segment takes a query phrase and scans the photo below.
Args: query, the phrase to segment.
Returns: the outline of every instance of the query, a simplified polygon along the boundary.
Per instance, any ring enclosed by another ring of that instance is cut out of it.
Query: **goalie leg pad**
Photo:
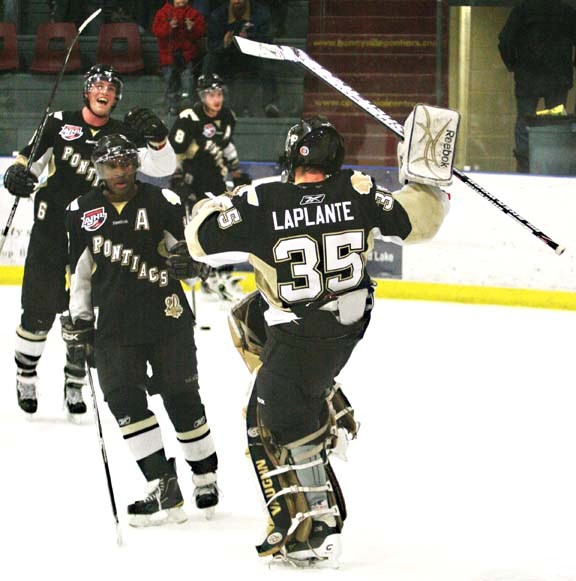
[[[443,187],[451,184],[457,137],[460,116],[458,112],[452,110],[418,104],[410,114],[405,123],[404,140],[398,143],[398,155],[399,177],[400,183],[415,182],[439,187]]]
[[[259,556],[275,555],[290,541],[306,542],[312,530],[312,519],[320,517],[332,517],[334,527],[341,531],[343,523],[342,514],[345,510],[342,494],[328,461],[326,452],[330,438],[330,427],[328,423],[312,434],[284,446],[277,446],[268,430],[260,421],[255,389],[253,389],[247,409],[247,429],[249,453],[257,474],[262,493],[266,501],[269,514],[269,524],[265,540],[257,548]]]
[[[332,422],[336,429],[343,429],[351,440],[356,438],[361,424],[355,419],[354,410],[347,397],[344,393],[340,384],[335,382],[326,399]]]

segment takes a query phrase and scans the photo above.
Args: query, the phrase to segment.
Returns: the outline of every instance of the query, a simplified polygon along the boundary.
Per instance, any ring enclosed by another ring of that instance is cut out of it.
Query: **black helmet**
[[[98,179],[105,180],[104,166],[111,162],[123,165],[130,165],[134,166],[134,174],[140,166],[140,162],[138,149],[136,145],[123,135],[119,134],[110,134],[99,139],[91,155],[91,159],[96,169]]]
[[[99,81],[106,81],[111,83],[115,86],[116,92],[116,99],[114,105],[115,107],[122,97],[123,82],[118,72],[112,66],[103,64],[96,64],[87,71],[84,76],[84,91],[83,93],[85,105],[89,105],[88,94],[93,84]]]
[[[220,76],[211,73],[200,76],[197,81],[197,93],[201,100],[203,100],[203,94],[208,91],[219,89],[223,91],[225,90],[225,86],[224,82]]]
[[[333,173],[339,170],[344,160],[345,154],[345,149],[342,137],[325,116],[315,116],[301,121],[290,129],[286,138],[283,162],[284,170],[288,172],[288,178],[291,182],[294,177],[294,171],[296,167],[311,167],[320,168],[329,174]]]

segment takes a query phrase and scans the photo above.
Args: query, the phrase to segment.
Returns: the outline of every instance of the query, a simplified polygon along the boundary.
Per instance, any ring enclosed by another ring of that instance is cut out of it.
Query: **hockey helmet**
[[[140,161],[138,149],[136,145],[122,134],[110,134],[99,139],[92,152],[91,159],[96,169],[97,175],[100,180],[105,180],[110,176],[106,166],[119,166],[126,167],[130,166],[134,168],[134,174],[140,166]]]
[[[205,93],[211,91],[220,89],[223,93],[226,87],[224,82],[221,77],[215,74],[211,73],[209,74],[201,75],[197,81],[197,92],[199,97],[202,102]]]
[[[88,96],[91,89],[94,84],[99,81],[106,81],[112,83],[116,90],[116,97],[114,107],[118,104],[122,97],[123,82],[121,77],[117,71],[112,66],[104,64],[96,64],[87,71],[84,76],[84,88],[83,93],[85,105],[89,105],[89,101]]]
[[[343,138],[325,116],[315,116],[310,118],[304,119],[290,129],[286,138],[283,162],[283,169],[287,172],[289,181],[293,181],[295,167],[312,167],[319,168],[330,174],[339,170],[344,160],[345,154],[345,148]]]

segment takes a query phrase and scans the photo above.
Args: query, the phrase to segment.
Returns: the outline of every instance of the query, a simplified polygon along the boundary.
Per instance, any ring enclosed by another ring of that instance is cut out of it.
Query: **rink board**
[[[576,310],[576,255],[576,233],[572,223],[576,212],[576,178],[474,173],[471,177],[496,197],[557,242],[568,247],[562,257],[557,255],[519,223],[503,213],[457,180],[448,190],[451,195],[451,210],[436,238],[426,244],[401,246],[381,242],[369,263],[371,275],[378,281],[377,296],[403,299],[449,301],[469,303],[512,305]],[[24,199],[20,203],[0,259],[0,284],[20,284],[33,215],[33,201]],[[3,230],[14,199],[0,186],[0,226]],[[255,288],[252,273],[243,273],[245,277],[243,288],[247,292]],[[0,184],[5,169],[13,161],[9,158],[0,158]],[[371,168],[370,173],[379,174]]]

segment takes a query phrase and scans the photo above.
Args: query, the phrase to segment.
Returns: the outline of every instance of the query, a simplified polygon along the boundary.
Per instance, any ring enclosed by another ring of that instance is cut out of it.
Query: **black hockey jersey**
[[[85,122],[80,111],[61,111],[50,114],[47,119],[44,131],[40,140],[32,169],[38,176],[47,165],[49,174],[46,183],[40,188],[42,197],[64,208],[78,195],[87,192],[97,179],[90,157],[96,143],[102,136],[114,133],[122,133],[134,141],[135,137],[123,122],[112,118],[101,128],[92,127]],[[31,153],[31,141],[19,154],[27,159]],[[141,148],[145,143],[135,143]]]
[[[184,237],[184,210],[178,196],[169,190],[138,182],[138,194],[119,210],[105,198],[100,188],[94,188],[74,201],[68,208],[67,217],[71,271],[70,313],[74,322],[79,318],[88,319],[93,316],[93,305],[99,305],[96,337],[96,345],[127,345],[154,342],[193,324],[191,310],[180,282],[169,278],[159,247],[164,239],[168,248]]]
[[[304,304],[310,305],[353,290],[370,286],[370,279],[365,267],[368,253],[371,249],[375,233],[405,239],[412,230],[410,218],[403,206],[395,200],[391,193],[378,187],[370,176],[357,171],[343,170],[318,183],[293,184],[275,182],[241,188],[238,195],[231,198],[231,207],[219,213],[212,213],[200,224],[194,223],[186,233],[193,256],[201,260],[203,255],[242,251],[250,254],[249,259],[255,270],[256,283],[270,304],[282,309]]]
[[[233,141],[233,134],[236,121],[233,111],[227,107],[223,107],[216,117],[208,117],[203,108],[202,103],[198,102],[192,107],[181,112],[170,132],[169,139],[177,155],[182,167],[183,172],[191,174],[196,182],[194,190],[198,195],[210,190],[216,196],[225,190],[222,185],[228,172],[236,170],[239,164],[237,151]]]
[[[44,131],[41,137],[32,167],[33,172],[39,176],[46,166],[48,174],[46,182],[39,188],[36,198],[49,206],[54,205],[63,211],[77,196],[86,192],[96,183],[97,177],[90,158],[95,145],[101,137],[115,133],[121,133],[137,145],[140,151],[142,172],[157,177],[173,173],[175,163],[174,154],[169,146],[170,152],[161,150],[157,152],[146,149],[146,142],[123,122],[111,117],[103,127],[94,127],[85,122],[80,111],[61,111],[52,113],[48,116]],[[28,145],[21,150],[20,155],[27,160],[31,153],[33,138]],[[164,156],[171,156],[163,171]]]

